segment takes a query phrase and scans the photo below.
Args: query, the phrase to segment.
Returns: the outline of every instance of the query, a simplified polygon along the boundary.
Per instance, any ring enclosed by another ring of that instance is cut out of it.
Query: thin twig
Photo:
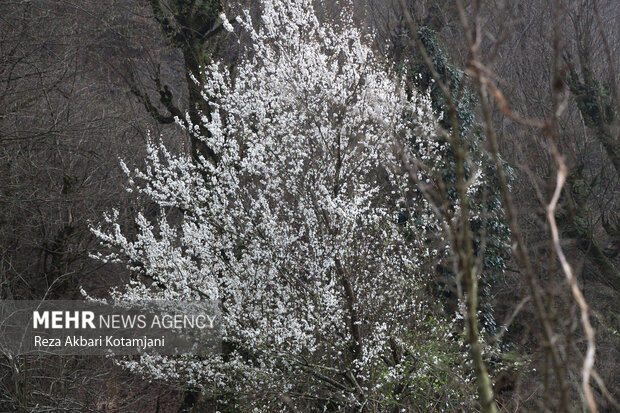
[[[589,307],[578,285],[571,266],[567,260],[561,245],[558,228],[555,218],[555,211],[567,177],[567,168],[554,143],[551,148],[552,153],[558,167],[555,190],[552,198],[547,208],[547,217],[554,247],[562,268],[563,272],[570,287],[572,294],[580,309],[581,313],[581,321],[587,341],[587,348],[582,370],[582,386],[589,408],[593,413],[597,413],[597,407],[589,384],[595,357],[595,339],[594,332],[589,319]]]

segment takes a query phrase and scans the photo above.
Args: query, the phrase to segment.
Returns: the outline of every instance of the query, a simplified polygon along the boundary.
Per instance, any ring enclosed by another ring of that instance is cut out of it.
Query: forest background
[[[577,401],[592,408],[581,381],[591,337],[583,323],[584,311],[595,332],[596,356],[590,384],[593,399],[601,412],[618,409],[620,374],[620,318],[617,311],[620,289],[620,149],[619,130],[620,4],[612,0],[545,1],[362,0],[351,3],[354,20],[364,32],[373,33],[376,53],[397,65],[418,64],[421,72],[433,66],[446,84],[456,72],[473,96],[470,116],[478,118],[480,134],[495,137],[482,143],[479,151],[500,154],[506,165],[510,193],[502,198],[513,253],[501,258],[501,274],[481,286],[482,303],[489,306],[500,329],[505,354],[528,367],[504,370],[491,377],[497,405],[505,411],[567,409]],[[103,297],[111,287],[123,284],[132,276],[124,267],[91,259],[100,246],[90,228],[114,207],[129,226],[137,211],[154,206],[125,192],[126,178],[118,159],[133,167],[142,164],[149,135],[158,137],[173,151],[197,154],[201,146],[173,118],[199,119],[201,107],[200,88],[191,78],[209,58],[218,57],[234,68],[240,46],[222,27],[220,11],[232,18],[248,7],[255,16],[260,12],[255,1],[145,0],[44,0],[28,1],[6,0],[0,3],[0,299],[81,299],[80,288]],[[0,361],[0,411],[186,411],[201,403],[201,397],[178,385],[145,379],[125,371],[110,360],[82,358],[12,358],[4,355]],[[316,4],[320,19],[337,18],[343,5],[329,0]],[[452,298],[444,270],[437,268],[438,284],[447,285],[446,306],[458,307]],[[583,398],[572,399],[571,390],[576,388]],[[205,400],[194,411],[211,408]],[[563,360],[560,374],[553,357]],[[575,282],[567,281],[567,264]]]

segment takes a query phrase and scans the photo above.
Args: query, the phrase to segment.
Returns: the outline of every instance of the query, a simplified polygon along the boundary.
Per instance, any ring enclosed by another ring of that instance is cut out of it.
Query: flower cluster
[[[160,299],[220,300],[223,311],[223,354],[208,359],[144,357],[125,366],[155,378],[173,379],[214,392],[232,404],[274,412],[293,403],[351,407],[374,404],[406,403],[418,377],[430,383],[439,376],[427,372],[449,370],[441,350],[426,351],[429,342],[446,343],[452,364],[459,345],[451,322],[430,318],[434,305],[426,300],[422,282],[446,246],[436,242],[439,226],[427,202],[418,194],[398,155],[399,142],[419,142],[416,156],[423,160],[441,156],[444,149],[435,139],[438,126],[427,94],[408,91],[391,72],[389,66],[376,57],[359,29],[345,16],[337,23],[318,22],[311,0],[263,1],[262,22],[255,24],[247,13],[236,21],[253,42],[232,74],[217,61],[205,69],[204,96],[212,110],[202,121],[210,136],[200,137],[217,155],[217,162],[169,153],[164,146],[149,142],[145,169],[132,171],[123,165],[130,179],[130,189],[158,204],[161,213],[158,217],[136,216],[137,235],[124,235],[113,213],[94,231],[111,252],[98,258],[125,262],[137,277],[122,289],[113,291],[114,298],[127,300]],[[416,221],[398,222],[403,203],[416,208]],[[226,30],[234,30],[224,15]]]

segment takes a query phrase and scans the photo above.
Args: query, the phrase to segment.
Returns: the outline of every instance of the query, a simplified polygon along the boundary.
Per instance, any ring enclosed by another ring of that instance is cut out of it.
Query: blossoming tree
[[[406,90],[385,62],[376,57],[359,29],[345,16],[338,23],[318,22],[311,0],[264,1],[261,24],[252,23],[249,13],[240,18],[238,30],[251,37],[251,45],[233,72],[217,62],[204,68],[207,80],[203,93],[212,110],[202,121],[209,134],[200,138],[217,156],[195,160],[186,154],[177,155],[150,141],[145,169],[132,171],[123,164],[130,181],[128,188],[160,206],[161,216],[154,218],[139,214],[136,218],[137,233],[131,236],[120,228],[113,213],[94,231],[109,249],[100,259],[126,263],[136,277],[127,285],[111,293],[116,299],[220,300],[223,318],[223,354],[209,358],[182,356],[174,358],[148,357],[124,362],[127,367],[151,377],[171,379],[205,392],[220,408],[266,411],[291,410],[308,407],[325,411],[367,410],[377,411],[414,405],[447,410],[462,401],[457,393],[470,392],[469,377],[459,366],[465,362],[453,322],[439,315],[425,295],[423,282],[446,247],[439,234],[439,225],[428,203],[419,194],[396,154],[404,142],[417,142],[413,156],[425,161],[441,157],[444,150],[436,138],[438,125],[427,94]],[[416,208],[415,218],[399,224],[398,217],[403,208]],[[222,16],[226,29],[233,31],[231,24]]]

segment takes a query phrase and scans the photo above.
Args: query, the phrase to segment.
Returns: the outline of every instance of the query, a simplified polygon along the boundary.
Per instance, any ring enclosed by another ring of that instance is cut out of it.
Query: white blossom
[[[349,371],[377,399],[409,372],[408,362],[428,359],[428,366],[439,364],[436,355],[427,355],[417,347],[426,336],[449,342],[452,321],[434,323],[432,332],[426,327],[427,304],[421,300],[424,274],[441,255],[442,242],[431,247],[425,241],[436,236],[439,227],[427,202],[417,195],[395,152],[395,142],[414,142],[416,156],[425,161],[438,157],[446,149],[435,140],[438,127],[427,94],[412,91],[409,95],[386,63],[376,57],[365,38],[346,16],[339,25],[319,23],[310,0],[264,1],[260,29],[245,15],[236,19],[253,41],[233,75],[217,61],[205,69],[204,97],[212,106],[211,117],[202,119],[210,135],[201,138],[217,155],[218,163],[193,162],[189,155],[173,155],[163,146],[149,140],[145,169],[132,172],[122,163],[132,190],[149,198],[164,211],[178,211],[181,219],[163,213],[158,217],[136,216],[137,235],[130,239],[120,230],[117,213],[105,218],[105,223],[93,231],[113,252],[99,259],[123,260],[139,277],[112,294],[114,298],[130,300],[152,299],[221,300],[226,354],[206,359],[187,357],[144,357],[123,363],[130,369],[157,379],[182,380],[189,385],[229,389],[263,412],[279,409],[278,401],[258,398],[252,389],[281,394],[314,383],[316,394],[331,388],[308,368],[344,384],[337,402],[356,406],[364,395],[344,378]],[[404,227],[398,223],[398,210],[415,207],[416,218]],[[226,30],[233,30],[225,15],[220,16]],[[392,359],[395,349],[404,356],[399,362]]]

